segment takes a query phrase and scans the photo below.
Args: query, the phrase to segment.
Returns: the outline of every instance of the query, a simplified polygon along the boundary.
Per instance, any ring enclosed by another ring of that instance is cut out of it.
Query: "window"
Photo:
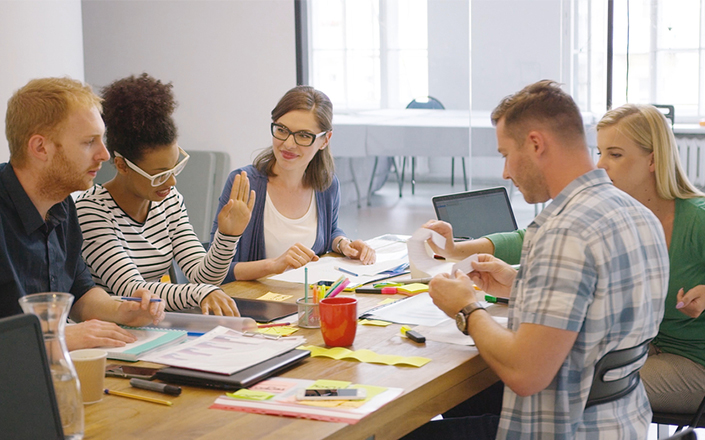
[[[309,5],[310,53],[310,79],[313,86],[325,92],[331,99],[336,110],[348,110],[386,108],[402,108],[415,97],[428,96],[427,4],[424,0],[311,0]]]
[[[705,64],[705,0],[627,0],[614,2],[613,75],[613,108],[628,102],[641,103],[670,104],[675,106],[675,115],[679,122],[693,122],[705,116]],[[574,94],[581,108],[600,114],[605,110],[606,43],[607,25],[607,6],[605,1],[574,0],[575,14],[575,87]]]

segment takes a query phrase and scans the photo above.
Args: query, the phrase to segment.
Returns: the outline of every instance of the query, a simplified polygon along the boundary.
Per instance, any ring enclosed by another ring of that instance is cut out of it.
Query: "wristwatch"
[[[456,324],[458,328],[463,334],[468,335],[467,327],[467,323],[469,315],[478,310],[486,310],[479,302],[474,302],[469,304],[462,309],[456,314],[455,318]]]

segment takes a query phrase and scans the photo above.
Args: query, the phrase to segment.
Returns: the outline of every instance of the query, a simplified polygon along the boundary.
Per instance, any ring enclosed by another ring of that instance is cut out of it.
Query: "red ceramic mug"
[[[332,297],[321,300],[319,306],[321,331],[325,344],[332,347],[344,347],[352,345],[355,339],[357,324],[357,299],[350,297]]]

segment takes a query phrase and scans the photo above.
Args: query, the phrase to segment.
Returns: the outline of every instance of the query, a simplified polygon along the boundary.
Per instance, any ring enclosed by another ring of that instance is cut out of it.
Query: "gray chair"
[[[702,416],[705,411],[705,397],[704,397],[695,413],[691,414],[684,414],[661,412],[653,412],[652,423],[660,425],[673,425],[677,426],[676,432],[681,431],[686,426],[693,428],[705,428],[705,422],[702,421]]]
[[[429,96],[424,100],[413,99],[406,107],[408,109],[436,109],[441,110],[445,109],[442,103],[434,97]],[[411,175],[412,195],[415,191],[415,168],[416,158],[411,156]],[[401,188],[403,184],[407,157],[403,156],[402,163],[400,181],[400,198],[401,196]],[[468,185],[466,169],[465,157],[462,157],[463,178],[464,180],[465,191],[468,191]],[[451,186],[454,186],[455,157],[451,157]],[[395,163],[395,172],[397,172]]]
[[[673,105],[672,105],[651,104],[657,108],[663,113],[666,118],[670,120],[672,128],[673,128],[675,121],[674,112],[675,110]]]
[[[692,428],[688,428],[688,429],[682,431],[678,431],[672,436],[667,438],[669,439],[666,440],[697,440],[697,436],[695,432],[694,432]]]
[[[609,402],[620,398],[630,393],[638,386],[640,379],[637,368],[624,377],[616,380],[605,380],[606,374],[610,371],[624,367],[632,364],[647,356],[650,339],[639,345],[626,349],[612,351],[604,355],[597,363],[595,367],[595,371],[589,395],[586,404],[586,408],[595,405]]]

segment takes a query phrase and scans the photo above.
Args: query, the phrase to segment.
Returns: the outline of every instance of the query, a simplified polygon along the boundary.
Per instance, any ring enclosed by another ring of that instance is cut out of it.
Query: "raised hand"
[[[236,236],[241,235],[249,223],[256,196],[255,191],[250,189],[250,184],[245,171],[235,176],[232,188],[229,201],[221,210],[218,215],[218,230],[225,235]]]

